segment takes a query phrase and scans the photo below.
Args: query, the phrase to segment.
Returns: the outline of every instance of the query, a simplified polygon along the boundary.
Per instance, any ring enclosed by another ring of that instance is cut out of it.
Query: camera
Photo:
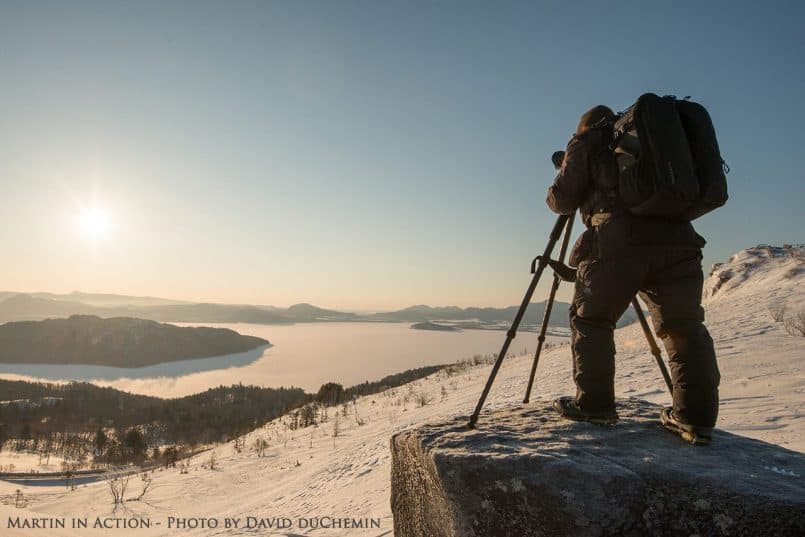
[[[554,166],[557,170],[561,168],[565,155],[565,151],[561,150],[554,152],[551,157],[551,160]]]

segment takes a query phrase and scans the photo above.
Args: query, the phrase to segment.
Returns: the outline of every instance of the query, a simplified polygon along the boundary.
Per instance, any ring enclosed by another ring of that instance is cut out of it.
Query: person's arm
[[[550,209],[559,214],[570,214],[581,206],[587,195],[591,183],[589,159],[589,151],[585,142],[586,136],[574,136],[568,144],[562,166],[553,184],[549,189],[546,201]]]

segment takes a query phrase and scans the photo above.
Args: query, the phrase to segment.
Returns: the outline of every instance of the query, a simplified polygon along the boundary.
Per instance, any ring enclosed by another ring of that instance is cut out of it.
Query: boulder
[[[772,444],[716,430],[710,447],[691,446],[659,425],[660,406],[636,399],[619,401],[620,422],[608,427],[562,419],[546,401],[482,413],[477,428],[468,430],[464,416],[403,431],[392,437],[391,503],[396,537],[487,536],[541,536],[666,535],[703,536],[805,535],[805,455]]]

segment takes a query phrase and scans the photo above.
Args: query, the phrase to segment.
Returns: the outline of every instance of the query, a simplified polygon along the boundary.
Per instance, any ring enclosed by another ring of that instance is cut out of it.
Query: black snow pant
[[[570,314],[577,405],[586,410],[606,410],[614,408],[614,366],[615,348],[613,334],[616,323],[637,293],[648,306],[656,333],[662,340],[668,353],[673,387],[673,410],[678,419],[691,425],[715,426],[718,410],[718,388],[720,377],[712,340],[704,324],[704,311],[700,304],[703,282],[700,248],[688,246],[670,246],[665,248],[636,247],[621,255],[582,261],[579,265],[573,303]]]

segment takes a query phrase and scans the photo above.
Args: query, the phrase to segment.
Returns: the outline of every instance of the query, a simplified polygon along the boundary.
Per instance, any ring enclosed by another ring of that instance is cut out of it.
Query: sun
[[[103,237],[108,233],[110,224],[108,214],[105,210],[99,207],[91,207],[83,210],[80,216],[80,221],[81,227],[84,233],[91,238],[96,239]]]

